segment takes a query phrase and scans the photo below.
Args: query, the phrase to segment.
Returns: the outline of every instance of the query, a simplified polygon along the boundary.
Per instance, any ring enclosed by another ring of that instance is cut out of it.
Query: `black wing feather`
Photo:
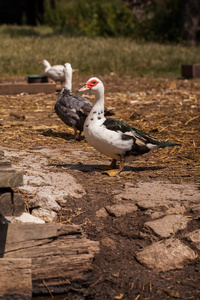
[[[67,125],[73,127],[75,126],[78,130],[82,131],[84,122],[92,107],[92,105],[90,101],[80,96],[73,96],[71,92],[65,88],[64,87],[58,99],[55,104],[55,110],[60,119]]]
[[[112,130],[118,132],[116,131],[120,131],[123,133],[122,138],[123,140],[133,138],[138,139],[144,143],[144,145],[146,144],[150,144],[157,145],[160,147],[174,146],[179,144],[176,143],[161,141],[156,138],[141,131],[119,120],[118,120],[111,118],[107,118],[103,124],[103,125],[107,127],[108,130]],[[130,133],[131,131],[132,135],[130,135]],[[129,134],[125,134],[128,133],[129,133]]]

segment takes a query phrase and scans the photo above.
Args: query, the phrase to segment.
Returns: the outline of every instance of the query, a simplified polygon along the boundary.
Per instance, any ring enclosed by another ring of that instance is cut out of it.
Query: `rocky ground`
[[[16,95],[0,95],[1,112],[0,121],[1,146],[5,149],[5,156],[11,160],[13,167],[24,173],[24,184],[17,192],[22,194],[26,203],[27,212],[48,222],[60,222],[66,224],[81,224],[88,237],[100,242],[100,252],[95,258],[90,280],[86,286],[78,286],[67,295],[62,295],[57,299],[163,299],[200,299],[200,193],[199,177],[200,173],[199,132],[200,80],[128,78],[103,77],[106,89],[106,107],[115,113],[114,117],[129,123],[135,127],[161,139],[180,143],[180,146],[158,150],[137,158],[131,163],[126,165],[125,170],[119,176],[112,178],[102,174],[98,166],[110,164],[110,159],[98,153],[88,145],[84,138],[79,141],[73,140],[73,130],[67,127],[59,120],[54,112],[54,104],[58,96],[54,94]],[[73,80],[74,91],[81,86],[87,78],[80,78],[77,74]],[[93,102],[94,96],[87,94],[86,96]],[[22,79],[12,79],[18,81]]]

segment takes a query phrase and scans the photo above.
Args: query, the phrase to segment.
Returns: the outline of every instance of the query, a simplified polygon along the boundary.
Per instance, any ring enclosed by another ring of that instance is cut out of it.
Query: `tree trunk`
[[[197,31],[199,22],[200,10],[200,0],[185,0],[183,4],[182,17],[183,26],[184,34],[184,39],[191,45],[197,45]]]

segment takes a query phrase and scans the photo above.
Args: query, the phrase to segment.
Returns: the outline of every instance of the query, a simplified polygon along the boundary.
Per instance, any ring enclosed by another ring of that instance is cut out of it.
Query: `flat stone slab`
[[[130,184],[126,184],[125,187],[124,192],[117,195],[114,195],[114,199],[117,204],[123,200],[127,200],[132,201],[137,204],[140,208],[145,209],[163,207],[167,209],[171,207],[176,200],[182,204],[191,206],[192,203],[200,203],[200,192],[197,185],[187,184],[173,184],[166,182],[162,182],[156,181],[158,182],[142,182],[134,185]]]
[[[123,204],[114,205],[110,206],[106,206],[106,209],[109,214],[115,217],[120,217],[126,215],[128,213],[130,213],[138,210],[138,208],[135,204],[131,203],[125,203]]]
[[[200,229],[193,231],[186,235],[187,239],[195,244],[195,245],[200,251]]]
[[[190,220],[190,219],[182,215],[168,215],[160,219],[153,221],[146,222],[145,225],[146,226],[150,227],[156,234],[163,238],[168,237],[171,235],[175,234],[177,231],[182,230],[186,228],[188,223]]]
[[[184,263],[187,261],[193,260],[197,258],[197,255],[191,248],[184,244],[178,239],[171,238],[164,241],[160,241],[153,244],[145,248],[140,252],[136,253],[136,257],[139,262],[149,268],[159,272],[162,271],[166,271],[174,269],[180,269],[184,267]]]

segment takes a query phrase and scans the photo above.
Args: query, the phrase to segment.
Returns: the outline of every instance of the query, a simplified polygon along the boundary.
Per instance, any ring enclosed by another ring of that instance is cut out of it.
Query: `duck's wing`
[[[153,148],[161,147],[162,148],[170,146],[175,146],[179,144],[171,142],[165,141],[161,141],[156,138],[141,131],[121,121],[111,118],[107,118],[103,124],[102,125],[106,127],[109,131],[110,130],[121,133],[121,139],[124,140],[133,139],[135,145],[139,147],[146,147],[150,150]]]
[[[90,112],[93,106],[91,102],[85,98],[80,96],[72,96],[74,97],[74,101],[77,111],[78,111],[83,114],[83,115],[88,116],[88,115]]]
[[[92,107],[93,106],[91,102],[87,99],[81,96],[72,96],[77,99],[75,100],[79,100],[78,101],[81,107],[82,104],[83,105],[88,105]]]
[[[82,97],[77,97],[72,95],[71,91],[65,88],[64,87],[56,103],[55,104],[55,110],[57,113],[59,109],[59,114],[61,114],[66,118],[70,116],[74,118],[79,119],[79,116],[83,114],[83,115],[87,116],[89,113],[92,107],[92,104],[86,99]]]
[[[46,73],[46,75],[54,80],[58,80],[58,81],[62,78],[64,78],[64,74],[63,69],[64,67],[60,65],[56,66],[52,66]]]

